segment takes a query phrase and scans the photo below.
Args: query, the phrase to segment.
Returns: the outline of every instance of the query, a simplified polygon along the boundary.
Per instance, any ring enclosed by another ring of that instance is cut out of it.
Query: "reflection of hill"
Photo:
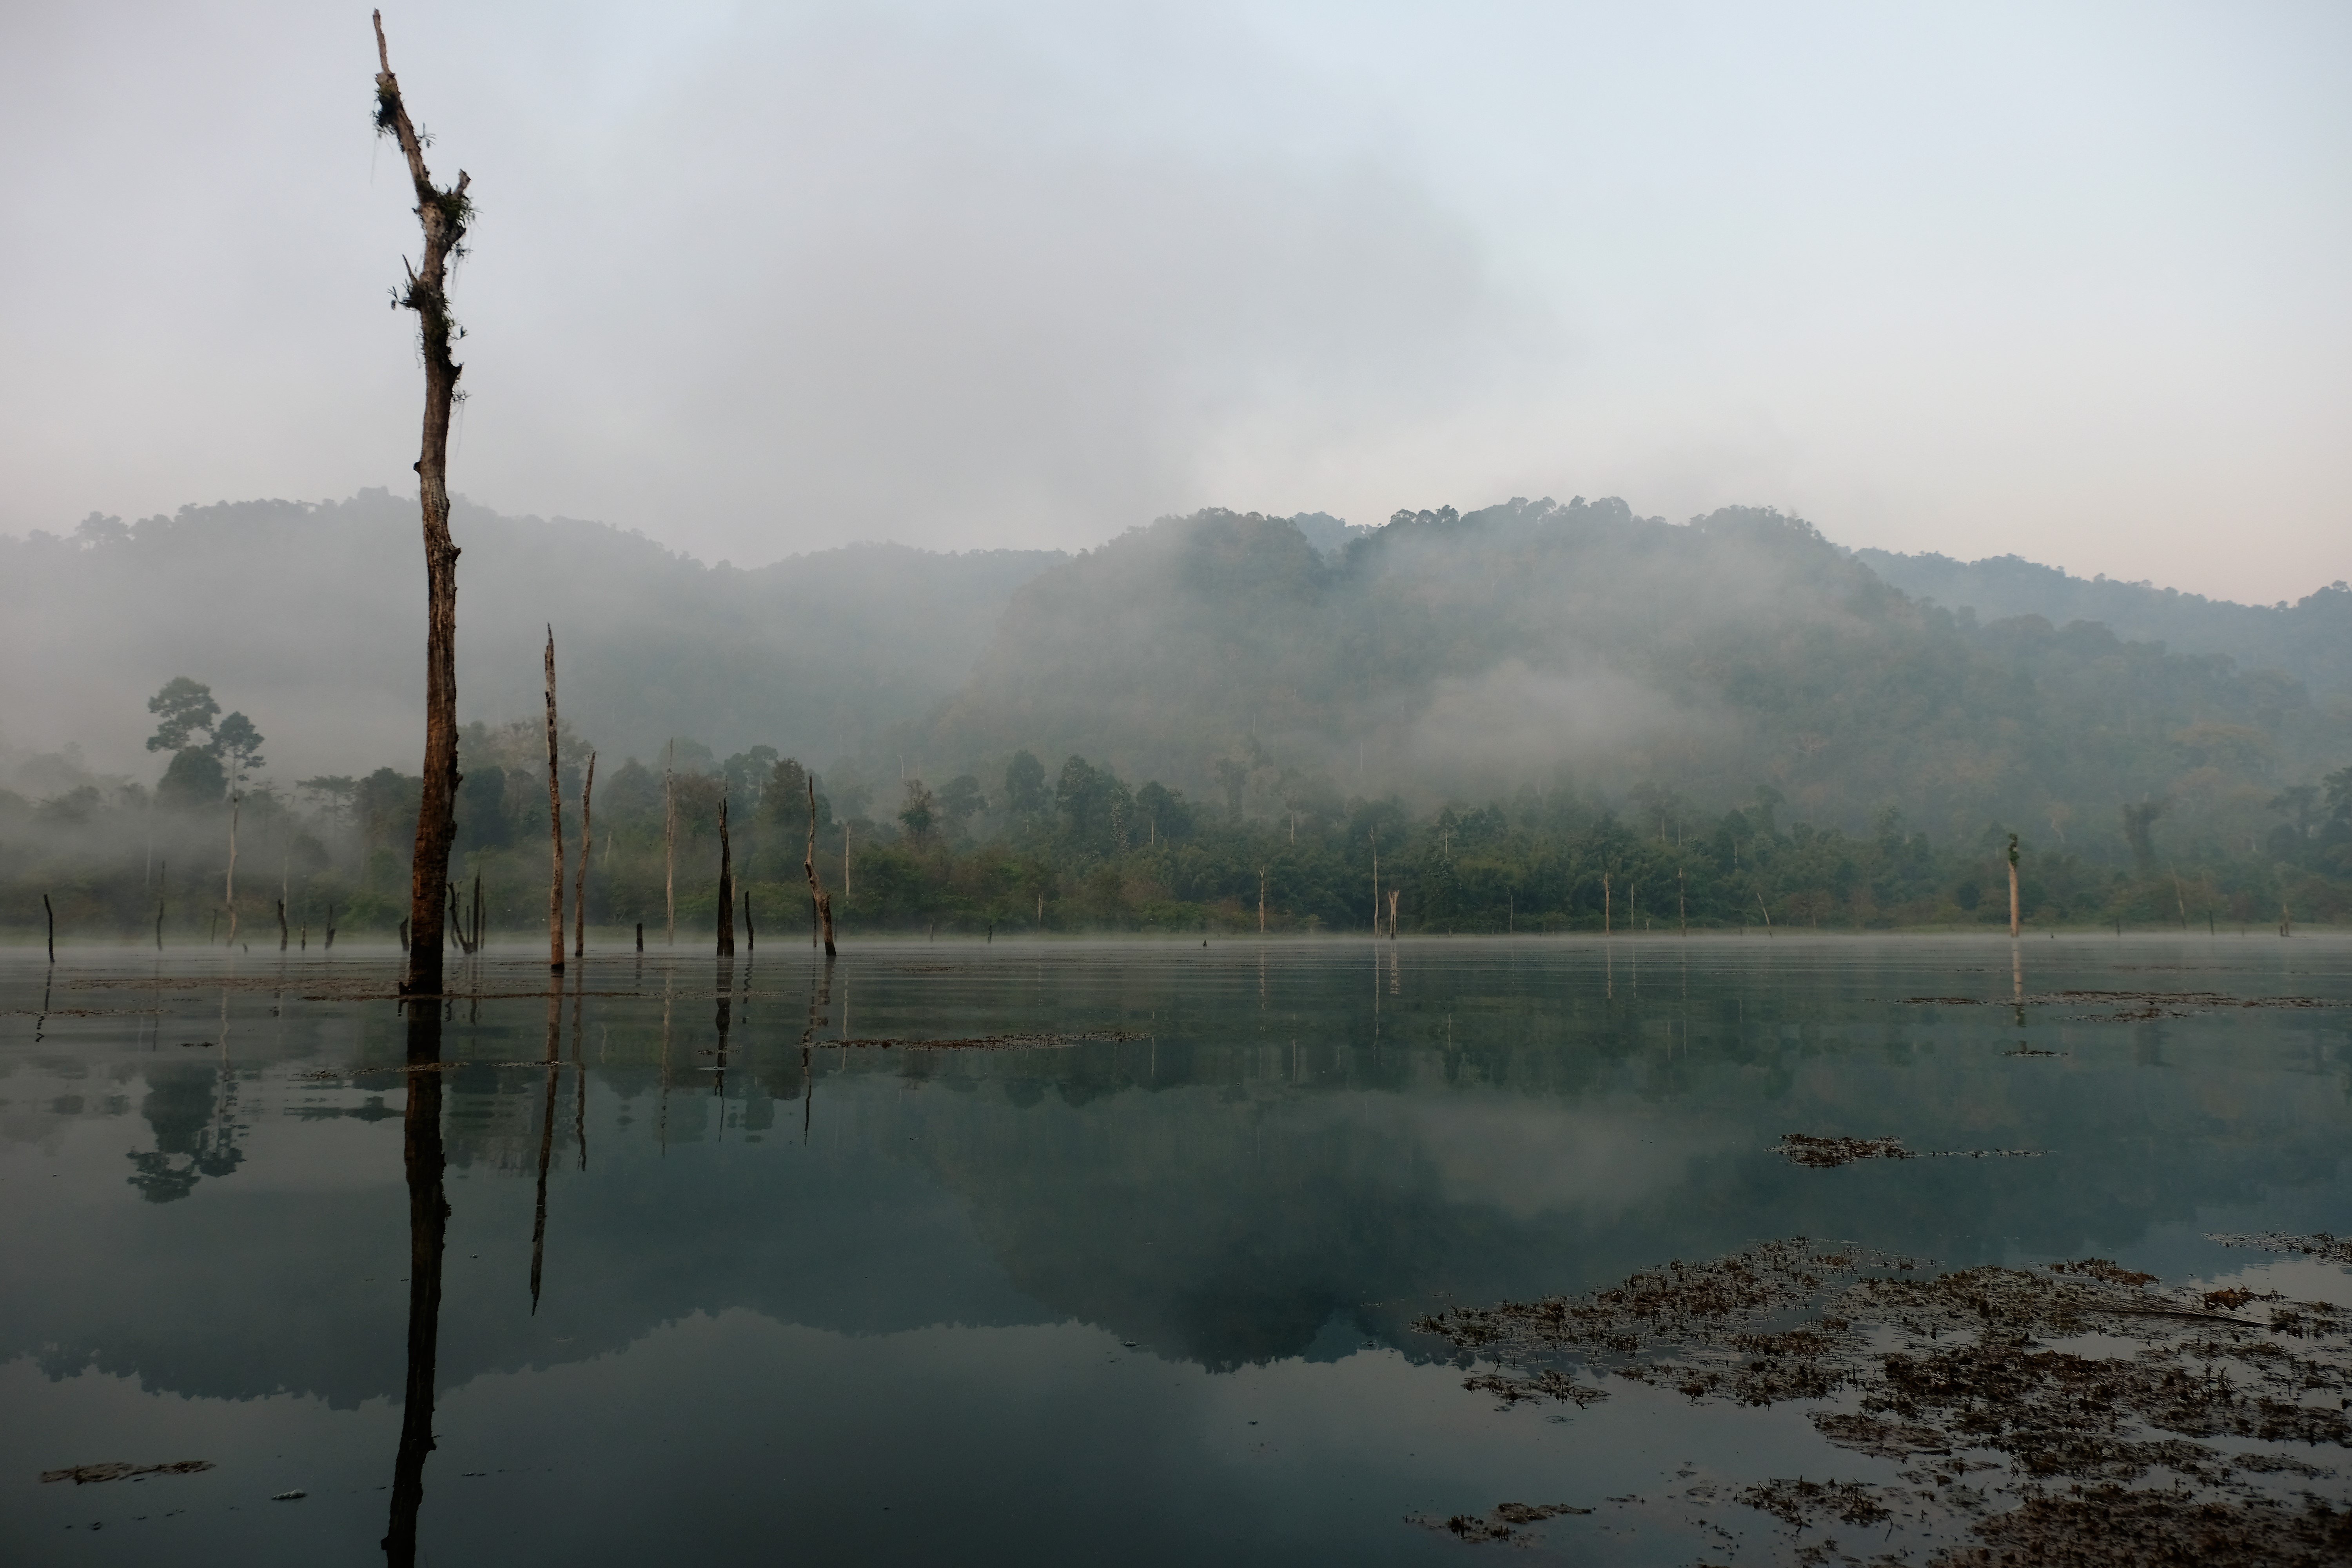
[[[1261,1006],[1255,966],[1140,952],[1112,963],[979,966],[947,981],[871,960],[858,975],[860,1020],[895,1029],[915,1017],[1123,1025],[1153,1037],[1058,1051],[959,1056],[819,1052],[810,1142],[801,1145],[800,1004],[753,1002],[735,1030],[722,1126],[709,1036],[678,1038],[665,1106],[643,1001],[592,1008],[590,1170],[577,1173],[569,1077],[559,1098],[544,1302],[532,1319],[525,1284],[532,1185],[455,1149],[441,1379],[599,1354],[688,1312],[732,1308],[847,1332],[1078,1319],[1215,1369],[1304,1352],[1335,1322],[1391,1333],[1443,1291],[1468,1300],[1588,1287],[1670,1256],[1709,1256],[1769,1235],[1841,1236],[1961,1264],[2007,1255],[2126,1251],[2149,1226],[2340,1179],[2352,1016],[2240,1011],[2128,1026],[2033,1021],[2029,1034],[2072,1055],[2016,1062],[2005,1007],[1922,1009],[1876,1001],[1956,980],[1852,946],[1706,947],[1685,982],[1648,947],[1637,993],[1622,943],[1611,1000],[1592,950],[1412,945],[1376,1021],[1365,968],[1295,958],[1273,965]],[[6,1222],[13,1255],[52,1260],[41,1288],[0,1300],[0,1355],[36,1354],[56,1373],[94,1363],[183,1394],[244,1396],[284,1386],[347,1405],[399,1389],[404,1224],[396,1123],[255,1110],[266,1083],[246,1082],[247,1163],[169,1205],[141,1202],[110,1152],[73,1203],[31,1205]],[[1899,1134],[1916,1149],[2047,1148],[2042,1160],[1931,1160],[1815,1173],[1762,1152],[1789,1130]],[[450,1135],[500,1146],[534,1123],[544,1079],[526,1068],[452,1075]],[[184,1093],[149,1102],[193,1127]],[[1832,976],[1803,967],[1822,952],[1851,966]],[[1956,982],[2007,992],[2007,973]]]

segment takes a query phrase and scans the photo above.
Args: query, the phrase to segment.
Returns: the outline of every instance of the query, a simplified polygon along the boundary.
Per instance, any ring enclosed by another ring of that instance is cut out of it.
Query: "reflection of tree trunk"
[[[551,871],[550,899],[551,972],[560,974],[564,970],[563,932],[564,853],[560,793],[558,712],[555,655],[551,624],[548,629],[545,655],[546,736],[551,810]]]
[[[465,171],[447,191],[434,186],[389,60],[379,12],[374,19],[381,70],[376,78],[378,130],[394,133],[407,161],[423,235],[423,252],[398,302],[417,312],[425,393],[418,479],[428,593],[425,752],[419,810],[412,862],[412,893],[406,942],[409,965],[404,993],[431,994],[442,990],[442,911],[454,826],[454,805],[459,777],[457,742],[455,651],[455,567],[459,552],[449,535],[446,467],[448,428],[461,368],[450,355],[453,328],[445,286],[446,264],[460,250],[471,212]]]
[[[538,1160],[536,1201],[530,1280],[533,1316],[540,1299],[547,1210],[547,1192],[560,1066],[560,991],[551,986],[548,996],[546,1076],[541,1139]]]
[[[714,1095],[719,1102],[719,1132],[723,1139],[726,1117],[725,1075],[728,1065],[729,1038],[731,1026],[733,974],[731,961],[723,957],[718,967],[716,1009],[714,1021],[718,1042],[715,1056]]]
[[[583,784],[582,848],[574,891],[574,958],[584,957],[585,881],[593,847],[593,787],[596,753],[592,750],[588,758]]]
[[[429,1003],[409,1008],[407,1096],[404,1122],[404,1152],[409,1199],[411,1260],[404,1411],[391,1496],[388,1531],[381,1543],[393,1568],[411,1568],[416,1558],[416,1527],[425,1463],[436,1446],[432,1427],[443,1258],[449,1210],[444,1192],[440,1008]]]

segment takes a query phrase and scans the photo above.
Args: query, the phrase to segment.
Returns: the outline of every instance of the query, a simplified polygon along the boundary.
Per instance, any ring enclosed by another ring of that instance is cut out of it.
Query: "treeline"
[[[2241,854],[2169,844],[2162,811],[2144,805],[2121,812],[2132,864],[2103,866],[2027,826],[1991,822],[1966,838],[1937,840],[1889,808],[1862,835],[1790,818],[1785,795],[1768,784],[1724,811],[1649,783],[1613,797],[1568,784],[1415,814],[1400,802],[1302,789],[1277,816],[1255,816],[1071,756],[1053,770],[1022,751],[994,777],[898,781],[887,794],[854,781],[814,781],[817,854],[846,939],[887,932],[1355,932],[1444,933],[1898,929],[2005,925],[2007,838],[2020,834],[2027,924],[2188,928],[2339,922],[2352,913],[2352,767],[2278,796],[2272,832]],[[683,741],[658,761],[600,766],[594,788],[587,913],[602,942],[665,942],[674,906],[677,942],[705,944],[714,929],[719,804],[727,802],[736,876],[760,939],[805,942],[811,911],[800,866],[810,828],[810,780],[801,762],[761,746],[722,759]],[[38,803],[0,794],[0,881],[18,932],[37,927],[48,893],[67,939],[152,940],[226,941],[228,802],[86,785]],[[343,936],[386,937],[404,915],[419,781],[388,767],[367,776],[311,778],[289,793],[257,784],[239,797],[238,940],[275,944],[282,900],[289,942],[323,943],[330,916]],[[465,731],[454,879],[469,903],[478,880],[493,934],[544,929],[549,801],[541,731],[521,723]],[[585,747],[567,734],[560,749],[567,838],[576,850]]]

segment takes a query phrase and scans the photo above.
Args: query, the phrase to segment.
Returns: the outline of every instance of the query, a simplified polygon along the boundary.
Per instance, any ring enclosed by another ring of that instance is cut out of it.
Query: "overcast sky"
[[[1612,493],[1675,520],[1729,501],[1782,506],[1844,542],[2035,560],[2264,602],[2351,574],[2352,8],[2340,4],[1284,5],[535,4],[401,3],[386,7],[394,66],[445,182],[470,170],[481,221],[455,285],[467,374],[452,488],[500,510],[600,518],[740,565],[857,538],[946,547],[1090,543],[1158,514],[1214,505],[1381,520],[1395,508]],[[91,510],[136,517],[193,501],[410,488],[420,395],[411,317],[386,303],[417,234],[396,149],[371,134],[373,44],[365,5],[12,0],[0,22],[0,213],[8,257],[0,302],[0,529],[66,529]]]

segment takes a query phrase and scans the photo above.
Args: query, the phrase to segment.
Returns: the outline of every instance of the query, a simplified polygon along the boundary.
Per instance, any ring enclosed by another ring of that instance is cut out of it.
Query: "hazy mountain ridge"
[[[2352,689],[2352,590],[2341,579],[2290,605],[2252,605],[2106,577],[2083,578],[2012,554],[1966,562],[1932,552],[1906,554],[1860,547],[1852,553],[1901,592],[1956,610],[1971,610],[1983,621],[2037,615],[2059,627],[2078,620],[2103,624],[2126,640],[2163,643],[2171,652],[2226,655],[2244,668],[2276,668],[2304,681],[2315,693]]]
[[[576,520],[504,516],[459,500],[452,522],[460,547],[458,618],[460,719],[499,722],[539,710],[544,627],[554,625],[566,721],[609,753],[653,756],[668,735],[695,735],[726,751],[765,742],[826,757],[869,746],[890,722],[922,713],[964,678],[1013,586],[1064,558],[1056,552],[986,551],[945,554],[886,544],[850,545],[748,569],[701,563],[635,533]],[[420,734],[424,580],[414,500],[371,489],[342,502],[248,501],[193,508],[131,524],[93,515],[71,537],[0,538],[0,598],[16,653],[0,675],[0,738],[19,747],[79,742],[95,768],[147,777],[145,697],[177,674],[201,679],[262,729],[278,775],[415,766]]]
[[[1315,777],[1341,791],[1477,800],[1561,780],[1617,792],[1648,779],[1717,803],[1746,798],[1760,784],[1780,790],[1808,818],[1861,827],[1889,805],[1941,831],[1974,830],[1994,817],[2064,826],[2079,817],[2109,837],[2119,803],[2175,795],[2182,811],[2253,810],[2287,778],[2340,763],[2352,746],[2352,704],[2319,703],[2291,676],[2121,639],[2102,626],[2020,620],[1990,626],[1908,597],[1801,521],[1767,509],[1727,508],[1682,526],[1580,499],[1512,501],[1479,511],[1402,513],[1328,559],[1290,521],[1212,510],[1133,531],[1023,585],[969,687],[908,734],[903,749],[940,773],[987,768],[1016,745],[1051,758],[1073,752],[1270,816]]]

